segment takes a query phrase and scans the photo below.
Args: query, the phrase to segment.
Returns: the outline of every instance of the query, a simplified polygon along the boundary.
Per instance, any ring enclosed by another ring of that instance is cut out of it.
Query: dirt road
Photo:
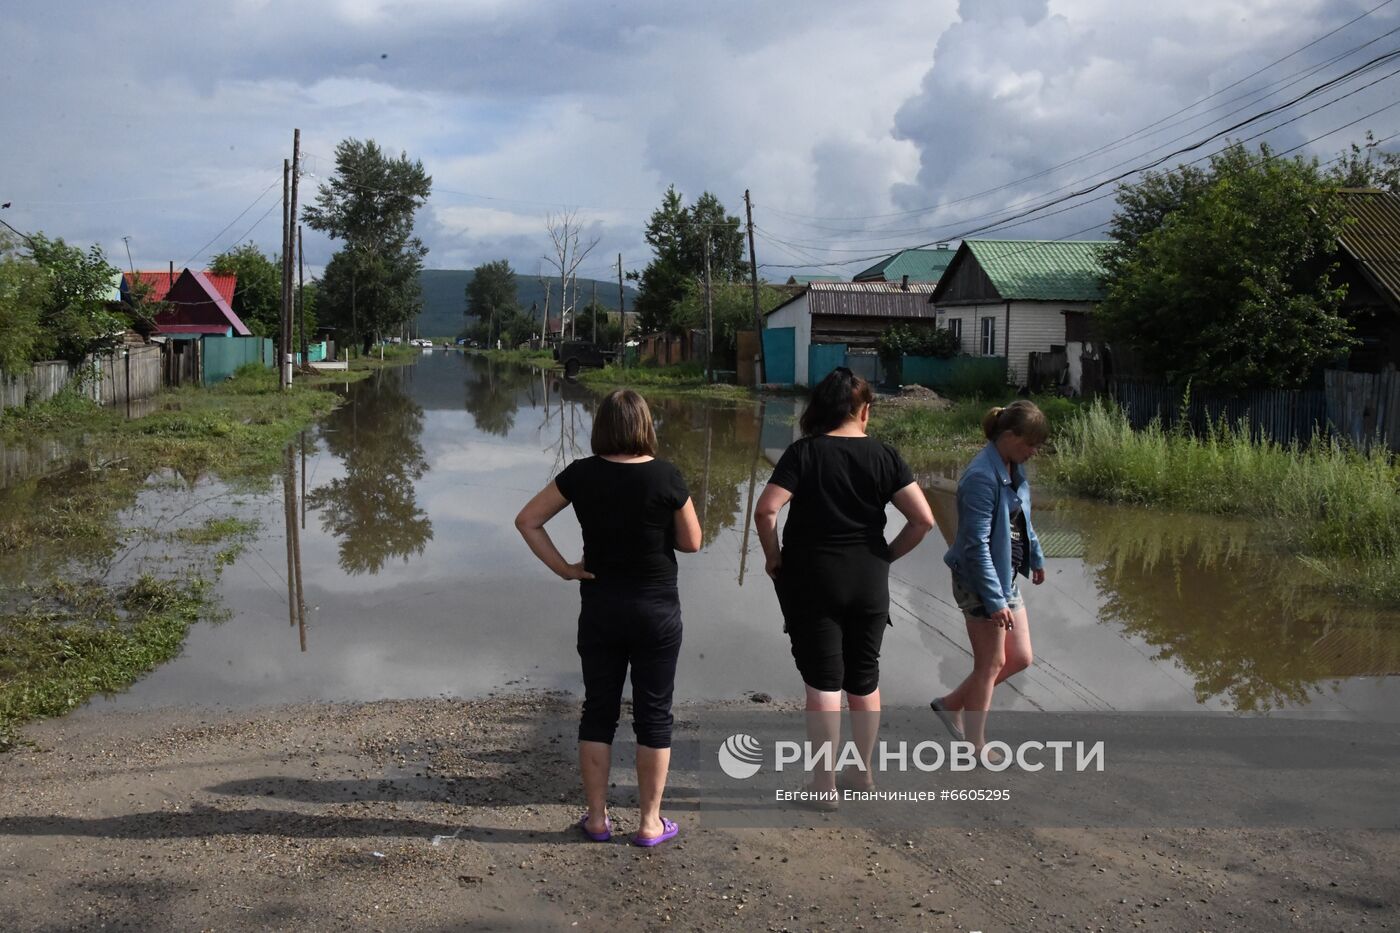
[[[550,695],[524,695],[473,701],[438,700],[307,706],[234,713],[167,711],[127,714],[88,712],[30,728],[31,747],[0,757],[0,917],[3,930],[485,929],[898,930],[1384,930],[1400,926],[1400,837],[1393,833],[1189,830],[912,829],[898,835],[832,828],[722,830],[704,826],[695,788],[674,787],[666,811],[684,827],[678,843],[653,850],[583,841],[572,826],[581,811],[574,765],[574,699]],[[636,822],[631,770],[615,768],[615,821],[623,834]],[[678,728],[705,709],[678,708]]]

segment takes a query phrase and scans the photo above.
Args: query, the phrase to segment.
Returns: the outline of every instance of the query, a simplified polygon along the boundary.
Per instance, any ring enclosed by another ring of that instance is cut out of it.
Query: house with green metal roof
[[[884,259],[854,276],[853,282],[902,282],[907,275],[909,282],[922,283],[937,283],[954,257],[954,252],[944,243],[933,249],[906,249]]]
[[[966,353],[976,356],[1003,356],[1007,362],[1008,379],[1019,386],[1028,384],[1032,354],[1064,353],[1066,360],[1065,379],[1077,390],[1080,354],[1092,351],[1086,331],[1087,318],[1103,297],[1104,256],[1112,241],[1068,241],[971,239],[962,241],[929,299],[935,307],[938,325],[956,332]]]

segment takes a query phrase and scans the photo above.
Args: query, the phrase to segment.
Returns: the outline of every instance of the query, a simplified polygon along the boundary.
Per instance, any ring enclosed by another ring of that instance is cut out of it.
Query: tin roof
[[[170,289],[182,274],[178,271],[172,279],[168,270],[149,271],[140,269],[134,273],[136,281],[151,285],[150,301],[163,301]],[[209,281],[218,294],[231,305],[236,290],[237,278],[236,273],[215,273],[206,270],[202,273]],[[129,289],[134,275],[128,272],[122,274],[124,285]]]
[[[868,317],[911,318],[934,318],[935,313],[928,300],[934,289],[933,283],[910,281],[907,291],[897,282],[870,281],[866,282],[814,282],[770,311],[769,314],[805,296],[808,300],[808,310],[810,314]]]
[[[1346,210],[1353,218],[1339,236],[1340,245],[1352,257],[1374,284],[1394,304],[1400,305],[1400,195],[1369,189],[1352,189],[1339,192]]]
[[[1003,300],[1098,301],[1103,299],[1102,278],[1104,273],[1103,256],[1113,241],[1025,240],[965,239],[954,260],[958,263],[973,261],[982,269]],[[941,284],[951,281],[954,270],[952,266]],[[938,301],[942,293],[935,293],[932,300]]]
[[[905,249],[864,270],[853,277],[855,281],[880,281],[899,282],[906,273],[911,282],[937,283],[953,258],[956,252],[945,247],[936,249]]]

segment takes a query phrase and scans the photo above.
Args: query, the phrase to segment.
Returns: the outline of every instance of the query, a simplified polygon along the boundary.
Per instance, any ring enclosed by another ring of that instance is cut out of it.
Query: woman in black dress
[[[931,510],[909,467],[895,449],[866,435],[873,393],[867,381],[841,366],[816,386],[800,422],[803,436],[784,452],[756,506],[755,525],[766,556],[766,570],[774,580],[794,658],[805,685],[809,735],[814,743],[838,743],[842,691],[846,695],[852,715],[853,736],[865,776],[853,786],[871,787],[869,763],[879,729],[879,654],[889,618],[888,565],[912,550],[935,525]],[[818,804],[836,800],[834,771],[827,767],[815,774],[811,788]],[[885,542],[886,506],[892,502],[907,521],[893,541]],[[791,503],[780,550],[776,525],[779,510]]]
[[[515,523],[534,554],[562,579],[582,581],[578,642],[586,694],[579,731],[579,761],[588,809],[578,826],[593,841],[608,841],[612,832],[606,804],[612,742],[619,719],[622,693],[630,665],[640,813],[639,827],[631,842],[649,847],[676,837],[677,825],[659,814],[670,759],[673,685],[682,632],[674,550],[697,552],[701,546],[701,529],[684,480],[675,466],[656,457],[657,444],[651,414],[640,394],[622,388],[605,397],[595,415],[591,439],[594,456],[573,462],[522,509]],[[550,539],[544,525],[571,503],[582,529],[585,555],[579,563],[568,563]]]

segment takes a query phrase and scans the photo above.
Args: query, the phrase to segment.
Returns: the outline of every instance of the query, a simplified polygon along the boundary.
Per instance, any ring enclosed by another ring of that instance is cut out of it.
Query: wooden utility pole
[[[292,311],[293,303],[292,275],[295,240],[297,227],[298,196],[300,168],[299,160],[300,152],[300,131],[297,127],[294,132],[289,211],[288,215],[286,240],[288,248],[286,256],[286,302],[288,310],[285,327],[285,341],[283,345],[283,356],[284,388],[289,388],[292,382],[292,376],[294,356],[294,335]]]
[[[598,317],[599,309],[597,301],[597,279],[593,280],[591,307],[592,321],[593,326],[592,341],[596,348],[598,337]]]
[[[713,320],[710,253],[711,247],[709,229],[705,231],[704,250],[704,277],[706,329],[706,381],[711,384],[714,380],[713,361]]]
[[[573,300],[570,306],[571,310],[570,323],[570,340],[576,340],[577,336],[576,331],[577,309],[577,304],[579,293],[576,272],[572,277]]]
[[[299,339],[302,364],[309,365],[308,348],[305,327],[304,300],[304,261],[302,227],[298,223],[297,228],[297,253],[298,273],[297,316],[300,327],[300,339]]]
[[[280,388],[284,389],[288,388],[283,360],[288,350],[290,327],[290,261],[291,251],[289,219],[291,166],[289,160],[284,159],[283,196],[281,271],[281,303],[276,364]],[[289,541],[289,573],[291,568],[291,554]]]
[[[757,351],[754,362],[754,373],[755,383],[761,385],[764,381],[764,368],[762,334],[763,330],[763,323],[761,314],[754,240],[754,230],[750,192],[746,188],[744,196],[746,208],[748,243],[749,247],[753,306],[753,323],[757,345]]]
[[[541,329],[543,337],[549,337],[548,318],[551,300],[552,280],[545,283],[546,288],[544,312]],[[562,330],[562,317],[561,319],[561,332]]]
[[[626,323],[625,296],[623,282],[622,256],[620,252],[617,259],[619,298],[619,311],[621,327],[621,357],[623,369],[626,364]]]

